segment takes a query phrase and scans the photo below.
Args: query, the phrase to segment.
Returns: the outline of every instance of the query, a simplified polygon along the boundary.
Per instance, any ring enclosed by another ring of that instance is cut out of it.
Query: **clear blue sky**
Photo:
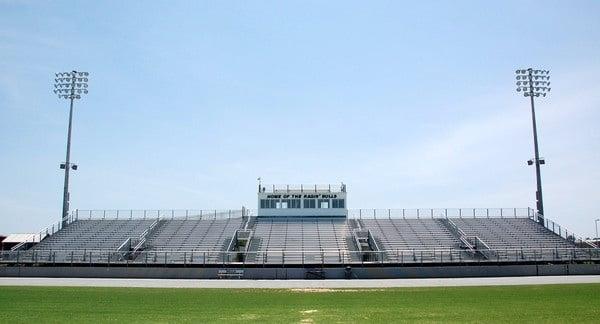
[[[57,165],[64,160],[68,106],[51,92],[55,72],[74,69],[90,71],[90,94],[75,106],[72,158],[81,168],[72,176],[72,207],[83,209],[231,208],[256,207],[255,182],[260,175],[267,183],[348,183],[350,208],[478,207],[534,207],[534,169],[524,164],[533,154],[529,102],[515,92],[514,69],[529,66],[552,69],[552,94],[538,103],[541,154],[548,160],[543,172],[547,216],[585,236],[593,235],[594,219],[600,217],[600,80],[600,1],[433,1],[427,2],[293,1],[32,1],[0,0],[0,233],[34,231],[59,219],[63,176]]]

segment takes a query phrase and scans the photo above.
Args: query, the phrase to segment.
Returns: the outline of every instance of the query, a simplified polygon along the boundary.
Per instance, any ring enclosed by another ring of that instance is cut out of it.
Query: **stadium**
[[[33,323],[418,323],[599,323],[600,314],[600,171],[600,95],[600,2],[354,1],[166,1],[12,1],[0,1],[0,179],[0,323]]]
[[[231,279],[347,279],[446,277],[600,274],[600,250],[594,243],[580,239],[575,234],[528,208],[414,209],[347,209],[347,185],[263,185],[259,183],[257,194],[257,209],[219,210],[73,210],[68,220],[43,229],[30,241],[25,241],[2,253],[0,275],[5,276],[95,277]]]

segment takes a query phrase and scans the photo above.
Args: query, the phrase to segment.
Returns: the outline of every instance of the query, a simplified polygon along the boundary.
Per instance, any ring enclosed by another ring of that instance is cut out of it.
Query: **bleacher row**
[[[53,235],[46,238],[29,250],[56,261],[56,250],[61,259],[75,258],[91,261],[94,257],[92,251],[104,251],[107,261],[128,258],[133,261],[179,263],[193,263],[224,262],[225,254],[236,230],[243,228],[251,230],[252,234],[244,262],[272,264],[315,263],[338,263],[360,260],[359,255],[352,236],[354,230],[369,230],[379,250],[374,252],[376,261],[407,262],[443,261],[477,259],[476,255],[465,250],[460,239],[449,227],[445,219],[424,218],[418,219],[389,218],[379,219],[348,219],[337,217],[235,217],[237,218],[177,219],[76,220]],[[497,256],[523,258],[518,250],[543,249],[549,255],[560,249],[572,249],[575,245],[554,234],[529,218],[451,218],[450,220],[468,237],[477,237],[495,251]],[[128,239],[132,240],[131,250],[137,242],[143,242],[142,248],[127,256],[117,251]]]

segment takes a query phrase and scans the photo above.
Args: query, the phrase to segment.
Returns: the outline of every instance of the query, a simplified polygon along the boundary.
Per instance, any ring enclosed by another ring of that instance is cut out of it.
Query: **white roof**
[[[8,234],[6,238],[1,242],[4,243],[15,243],[28,242],[32,242],[36,243],[39,242],[39,235],[38,235],[34,233],[16,233],[14,234]]]

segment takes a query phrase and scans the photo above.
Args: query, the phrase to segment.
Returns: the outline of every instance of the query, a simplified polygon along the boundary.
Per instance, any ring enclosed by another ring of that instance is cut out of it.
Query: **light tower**
[[[529,68],[516,70],[516,78],[517,92],[523,92],[523,95],[530,98],[531,106],[534,144],[534,151],[535,155],[533,159],[527,161],[527,165],[535,165],[537,186],[536,195],[536,205],[538,216],[538,221],[543,224],[544,220],[544,213],[540,165],[545,164],[545,160],[539,157],[539,151],[537,135],[536,117],[535,112],[534,97],[546,97],[547,93],[551,91],[550,84],[550,75],[548,70],[540,70]]]
[[[81,99],[83,94],[88,94],[88,80],[89,72],[70,71],[72,72],[66,72],[56,73],[55,76],[54,92],[60,99],[70,99],[70,105],[67,140],[66,157],[65,162],[60,164],[60,168],[65,170],[63,200],[61,222],[63,227],[68,224],[69,202],[69,192],[68,188],[69,184],[69,173],[70,169],[77,170],[77,164],[70,164],[70,156],[71,134],[72,125],[73,105],[75,99]]]

